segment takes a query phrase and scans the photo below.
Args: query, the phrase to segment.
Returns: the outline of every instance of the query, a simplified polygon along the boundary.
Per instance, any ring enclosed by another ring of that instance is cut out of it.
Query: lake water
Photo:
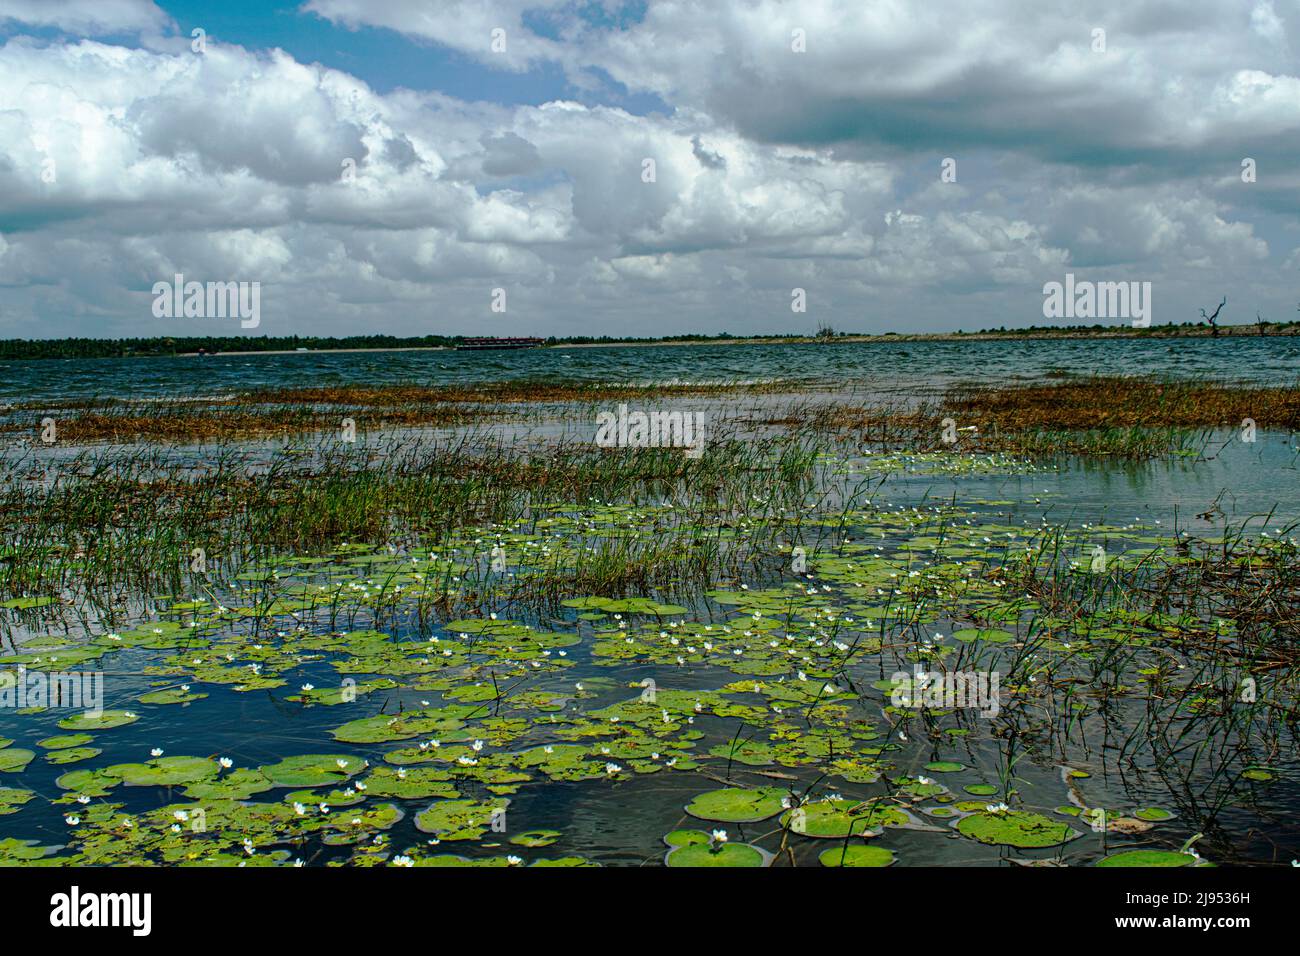
[[[778,714],[799,707],[769,686],[765,698],[741,688],[691,715],[690,700],[762,671],[775,655],[757,614],[691,586],[655,596],[684,606],[662,620],[500,604],[484,608],[544,631],[573,635],[565,660],[533,672],[511,648],[466,649],[475,639],[403,598],[396,614],[372,616],[368,602],[374,584],[411,558],[381,550],[376,564],[347,554],[283,559],[283,604],[263,621],[256,594],[228,582],[212,596],[241,611],[226,617],[205,611],[202,631],[180,642],[148,614],[136,627],[143,644],[104,657],[106,706],[139,713],[137,722],[92,733],[96,753],[62,764],[48,738],[67,732],[67,710],[0,711],[0,737],[34,756],[25,769],[0,773],[0,786],[34,793],[22,810],[0,816],[0,833],[113,862],[153,859],[186,843],[202,853],[251,833],[261,860],[284,848],[312,863],[349,858],[355,841],[341,830],[304,829],[363,812],[343,803],[288,819],[270,823],[252,815],[210,835],[170,834],[172,805],[210,805],[215,820],[225,801],[167,786],[110,785],[83,805],[71,798],[101,780],[65,774],[107,766],[141,768],[156,748],[168,757],[227,755],[238,769],[268,768],[290,755],[323,754],[371,762],[365,778],[377,792],[410,737],[366,743],[335,739],[344,722],[445,706],[463,691],[509,674],[505,719],[474,717],[464,735],[489,740],[476,764],[450,765],[462,797],[491,801],[489,767],[534,772],[511,796],[506,836],[431,843],[414,819],[434,802],[428,795],[392,799],[406,816],[390,827],[356,824],[366,841],[387,840],[391,850],[495,859],[510,851],[530,860],[571,855],[610,865],[658,864],[674,829],[726,826],[732,838],[773,850],[781,840],[779,821],[729,824],[688,816],[682,807],[724,784],[811,787],[863,800],[886,796],[908,807],[916,827],[890,828],[873,840],[907,865],[988,865],[1011,859],[1088,865],[1115,851],[1137,847],[1175,850],[1199,832],[1206,857],[1224,863],[1284,864],[1300,852],[1300,775],[1293,729],[1248,740],[1239,754],[1212,728],[1194,758],[1159,748],[1181,731],[1156,697],[1091,698],[1126,609],[1069,624],[1069,632],[1033,653],[1071,680],[1051,695],[1009,694],[1001,721],[956,712],[930,733],[919,717],[900,724],[878,679],[918,662],[920,642],[933,638],[957,666],[1015,670],[1020,643],[1036,639],[1029,612],[1001,620],[1009,642],[966,643],[972,610],[958,601],[931,606],[918,626],[893,625],[894,645],[815,679],[850,677],[859,696],[846,710],[803,723]],[[132,399],[214,396],[256,387],[396,383],[446,384],[517,380],[659,383],[785,382],[914,395],[957,382],[1013,383],[1102,374],[1148,374],[1294,385],[1300,377],[1297,339],[1140,340],[583,348],[503,352],[395,352],[5,363],[0,366],[0,400],[13,403],[107,396]],[[1293,435],[1263,429],[1253,445],[1218,432],[1201,457],[1128,464],[1080,462],[985,464],[973,469],[904,463],[880,470],[879,512],[859,512],[826,542],[821,594],[792,594],[802,605],[860,618],[835,636],[870,635],[895,579],[987,558],[998,542],[1058,523],[1117,557],[1186,531],[1212,539],[1227,523],[1273,533],[1300,514],[1300,475]],[[1071,829],[1063,846],[1016,851],[958,836],[948,803],[979,816],[985,801],[1005,799]],[[817,762],[802,762],[799,742],[846,733],[868,722],[874,735],[855,739],[850,758],[881,757],[881,779],[823,778]],[[677,712],[651,759],[636,748],[661,729],[657,711],[616,731],[603,711],[632,702],[648,676]],[[1126,815],[1154,807],[1173,816],[1147,833],[1106,835],[1067,813],[1084,805]],[[306,706],[293,699],[302,687],[332,688],[351,672],[361,680],[391,673],[398,686],[334,706]],[[593,776],[542,780],[519,753],[587,746]],[[641,534],[661,533],[641,511],[660,502],[592,503],[568,528],[582,545],[587,528],[615,516]],[[1126,668],[1125,684],[1142,686],[1141,668],[1208,666],[1194,655],[1176,656],[1134,624],[1138,658]],[[719,642],[712,659],[680,666],[661,639],[675,626],[711,628],[689,640]],[[792,586],[788,569],[767,561],[729,578],[726,588],[753,591]],[[740,740],[762,744],[771,732],[780,761],[736,768],[716,755]],[[305,611],[293,603],[317,584],[340,587],[339,605]],[[438,682],[419,687],[432,645],[458,654]],[[138,698],[182,682],[206,696],[164,704]],[[557,830],[555,844],[538,850],[507,841],[523,831]],[[876,457],[854,448],[848,485],[877,471]],[[74,653],[78,637],[49,628],[45,654]],[[290,785],[250,793],[253,804],[284,809]],[[703,757],[704,774],[667,769],[668,753]],[[951,792],[927,799],[906,790],[928,773]],[[771,631],[775,638],[806,643],[812,625],[805,620]],[[826,841],[797,840],[797,862],[815,866]],[[951,525],[910,524],[937,506],[954,508]],[[536,528],[521,522],[510,549],[544,543]],[[335,654],[314,643],[340,631],[353,635]],[[629,659],[616,655],[627,625],[640,643]],[[802,664],[767,673],[798,688]],[[389,637],[378,657],[365,634],[372,626]],[[254,673],[285,683],[240,690]],[[334,669],[336,656],[362,657],[356,671]],[[871,587],[858,583],[844,556],[860,561]],[[1267,765],[1270,780],[1242,776],[1253,764]],[[118,842],[122,815],[134,818],[133,835]],[[736,669],[732,645],[756,670]],[[831,636],[812,653],[824,662]]]
[[[509,351],[419,351],[283,354],[0,362],[0,400],[9,403],[99,397],[143,399],[225,395],[241,389],[327,385],[411,383],[438,385],[527,380],[609,383],[714,383],[783,381],[824,385],[860,385],[891,393],[927,391],[956,382],[1019,383],[1072,376],[1150,374],[1191,379],[1224,379],[1271,385],[1293,385],[1300,380],[1300,337],[1147,340],[1137,339],[662,346],[536,349]]]

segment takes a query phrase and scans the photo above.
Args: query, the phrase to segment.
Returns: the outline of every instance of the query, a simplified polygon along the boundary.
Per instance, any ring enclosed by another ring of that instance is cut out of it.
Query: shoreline
[[[796,337],[746,337],[742,338],[677,340],[665,339],[632,339],[603,342],[545,344],[531,348],[491,349],[460,349],[448,346],[418,346],[293,350],[266,350],[208,353],[187,352],[169,356],[136,356],[146,358],[173,357],[226,357],[246,355],[286,355],[377,352],[474,351],[523,351],[606,348],[770,345],[816,345],[989,341],[1008,340],[1016,341],[1079,340],[1216,338],[1207,329],[1190,328],[1183,330],[1134,331],[1125,329],[1106,331],[1075,331],[1015,333],[979,332],[847,334],[830,339],[820,339],[814,336]],[[1283,338],[1300,336],[1300,323],[1290,323],[1287,327],[1261,335],[1255,326],[1221,327],[1218,338]]]
[[[38,356],[3,358],[1,362],[101,360],[105,359],[224,358],[254,356],[463,351],[481,352],[650,347],[733,346],[760,345],[822,345],[902,343],[943,343],[1009,341],[1021,342],[1138,339],[1216,339],[1208,328],[1193,326],[1167,326],[1154,329],[1135,330],[1125,327],[1101,330],[1087,329],[1038,330],[1022,332],[969,332],[841,334],[829,339],[812,336],[765,336],[687,339],[625,339],[595,342],[563,342],[547,343],[529,348],[481,349],[463,349],[446,345],[388,346],[299,349],[265,349],[206,352],[186,351],[147,354],[72,356]],[[1300,338],[1300,322],[1288,322],[1266,330],[1262,335],[1256,325],[1221,326],[1217,337],[1226,339],[1251,338]]]

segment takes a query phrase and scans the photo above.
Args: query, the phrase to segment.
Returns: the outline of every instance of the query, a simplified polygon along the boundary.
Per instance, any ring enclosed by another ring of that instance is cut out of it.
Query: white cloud
[[[173,274],[264,282],[264,332],[467,331],[484,327],[492,287],[508,288],[511,310],[488,328],[519,332],[589,333],[596,315],[605,331],[780,330],[828,319],[839,328],[944,328],[1038,321],[1041,283],[1069,268],[1107,269],[1122,278],[1155,277],[1175,296],[1223,285],[1222,272],[1259,297],[1290,296],[1293,275],[1271,264],[1269,211],[1294,203],[1294,147],[1300,147],[1300,84],[1280,57],[1288,26],[1267,3],[1227,1],[1187,12],[1187,26],[1167,24],[1158,3],[1033,3],[973,3],[947,10],[896,3],[653,2],[643,22],[617,32],[576,21],[572,3],[363,4],[349,0],[313,0],[308,9],[348,28],[374,24],[447,45],[508,71],[551,60],[589,81],[596,66],[631,88],[660,94],[672,108],[651,114],[565,100],[516,107],[403,88],[384,93],[342,71],[216,41],[196,55],[185,38],[154,39],[143,49],[84,39],[9,39],[0,50],[0,324],[0,334],[27,335],[33,320],[49,334],[161,334],[148,309],[149,286]],[[159,26],[151,4],[105,3],[96,30]],[[817,314],[791,318],[789,291],[804,286]],[[938,183],[940,157],[959,156],[961,185]],[[1260,182],[1246,186],[1237,176],[1242,155],[1258,159]],[[63,30],[93,7],[74,3],[57,8]],[[1088,49],[1092,23],[1107,25],[1108,53]],[[493,26],[507,29],[508,61],[488,47]],[[808,53],[789,51],[791,27],[807,30]],[[528,29],[549,16],[548,36]]]
[[[170,21],[167,15],[150,0],[0,0],[0,27],[17,23],[39,27],[53,27],[66,32],[96,35],[131,32],[157,31]]]

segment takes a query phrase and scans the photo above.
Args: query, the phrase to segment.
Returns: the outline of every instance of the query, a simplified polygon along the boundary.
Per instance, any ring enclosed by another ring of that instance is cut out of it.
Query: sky
[[[1300,0],[425,0],[0,0],[0,338],[214,335],[653,335],[692,333],[933,332],[1050,324],[1129,324],[1126,315],[1044,318],[1045,286],[1056,281],[1148,283],[1152,323],[1194,321],[1225,297],[1224,323],[1300,319]],[[254,328],[229,315],[159,315],[159,285],[183,281],[257,283],[259,312]]]

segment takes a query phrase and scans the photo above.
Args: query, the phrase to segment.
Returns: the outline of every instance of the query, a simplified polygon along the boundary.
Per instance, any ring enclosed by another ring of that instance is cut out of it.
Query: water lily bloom
[[[305,805],[299,802],[295,802],[293,805],[293,808],[298,816],[304,815],[306,810]]]
[[[622,772],[622,767],[615,763],[609,762],[605,765],[606,774],[612,775]]]
[[[712,830],[710,837],[712,843],[726,843],[728,839],[727,830]]]
[[[220,766],[224,769],[230,769],[233,765],[233,761],[229,758],[225,757],[220,757],[219,762]]]
[[[508,865],[512,866],[516,866],[521,865],[523,861],[520,857],[512,855],[507,855],[507,861]]]
[[[70,815],[65,817],[65,822],[72,826],[77,826],[80,822],[80,818],[74,815]]]
[[[150,750],[151,756],[156,758],[162,756],[164,752],[164,750],[160,748],[154,748]]]

